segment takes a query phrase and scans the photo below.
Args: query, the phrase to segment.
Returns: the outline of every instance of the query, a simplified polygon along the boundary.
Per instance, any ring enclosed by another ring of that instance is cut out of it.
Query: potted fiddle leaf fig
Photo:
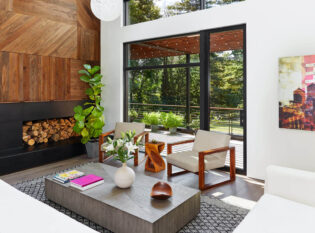
[[[102,83],[102,76],[100,73],[100,66],[95,66],[91,67],[91,65],[85,64],[84,69],[79,71],[79,74],[83,74],[80,78],[81,80],[89,85],[85,92],[90,99],[82,105],[84,106],[77,105],[74,109],[74,117],[76,121],[75,125],[73,129],[74,131],[82,136],[81,142],[86,146],[87,153],[89,157],[96,157],[98,154],[98,137],[102,134],[102,130],[105,124],[105,119],[103,114],[104,108],[100,105],[101,99],[101,90],[104,85]]]

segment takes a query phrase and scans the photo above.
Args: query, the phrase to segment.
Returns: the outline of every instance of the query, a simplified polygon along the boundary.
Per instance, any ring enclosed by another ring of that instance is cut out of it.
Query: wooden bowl
[[[152,187],[151,196],[151,197],[160,200],[165,200],[171,197],[172,195],[172,189],[170,185],[165,182],[158,182]]]

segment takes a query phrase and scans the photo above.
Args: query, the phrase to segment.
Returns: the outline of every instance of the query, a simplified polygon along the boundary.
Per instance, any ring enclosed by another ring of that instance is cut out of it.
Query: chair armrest
[[[145,142],[148,142],[149,136],[149,132],[147,131],[145,131],[139,134],[134,137],[134,141],[135,143],[138,139],[139,138],[145,136]]]
[[[112,134],[115,133],[115,130],[111,130],[111,131],[106,132],[100,135],[101,136],[98,136],[103,138]]]
[[[314,200],[315,192],[315,173],[313,172],[283,167],[272,165],[267,167],[266,179],[265,192],[266,193],[274,195],[297,202],[312,206],[315,206],[315,198]]]
[[[99,138],[99,151],[101,151],[101,146],[104,142],[104,138],[114,133],[115,131],[116,130],[113,130],[106,132],[100,135]]]
[[[172,152],[172,147],[176,145],[187,144],[187,143],[191,143],[195,141],[194,139],[189,139],[191,140],[186,140],[172,143],[168,143],[167,146],[167,154],[171,154]]]
[[[199,152],[199,157],[202,156],[203,156],[216,153],[222,152],[230,150],[235,150],[235,147],[220,147],[222,148],[210,149],[212,150],[203,151]]]

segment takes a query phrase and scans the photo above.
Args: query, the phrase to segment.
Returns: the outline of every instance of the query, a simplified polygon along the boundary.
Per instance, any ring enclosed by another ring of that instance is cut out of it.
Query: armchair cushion
[[[231,138],[230,136],[225,134],[206,131],[202,130],[198,130],[197,134],[196,135],[195,140],[192,151],[198,152],[205,151],[218,148],[225,147],[229,146],[229,143]],[[211,155],[206,156],[205,159],[210,161],[213,156],[215,156],[219,159],[222,160],[222,166],[220,167],[223,167],[225,162],[227,151],[223,151],[225,152],[222,152]]]
[[[133,129],[136,133],[136,135],[140,134],[140,133],[144,132],[145,128],[145,124],[144,123],[140,123],[132,122],[133,123],[125,122],[117,122],[115,128],[114,139],[118,139],[121,138],[121,134],[122,132],[133,131]]]
[[[167,155],[166,159],[168,163],[184,169],[194,173],[199,171],[199,153],[195,151],[183,151],[185,152],[180,152]],[[209,155],[205,157],[205,170],[209,170],[221,167],[223,167],[225,163],[225,157],[223,158],[214,154],[215,155]]]

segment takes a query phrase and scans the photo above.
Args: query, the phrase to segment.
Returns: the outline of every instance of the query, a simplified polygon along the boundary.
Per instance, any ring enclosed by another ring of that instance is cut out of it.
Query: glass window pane
[[[127,20],[127,25],[139,23],[153,20],[161,18],[185,13],[195,11],[200,9],[200,0],[189,0],[191,1],[183,0],[129,0],[127,3],[127,13],[128,11]]]
[[[185,118],[186,86],[186,68],[171,68],[167,69],[152,69],[132,71],[128,71],[128,80],[129,86],[128,93],[129,121],[141,121],[143,117],[143,112],[170,112],[177,113]]]
[[[210,94],[210,130],[226,133],[232,135],[242,136],[243,134],[242,118],[243,106],[243,81],[244,77],[243,70],[243,30],[234,30],[215,33],[210,35]]]

